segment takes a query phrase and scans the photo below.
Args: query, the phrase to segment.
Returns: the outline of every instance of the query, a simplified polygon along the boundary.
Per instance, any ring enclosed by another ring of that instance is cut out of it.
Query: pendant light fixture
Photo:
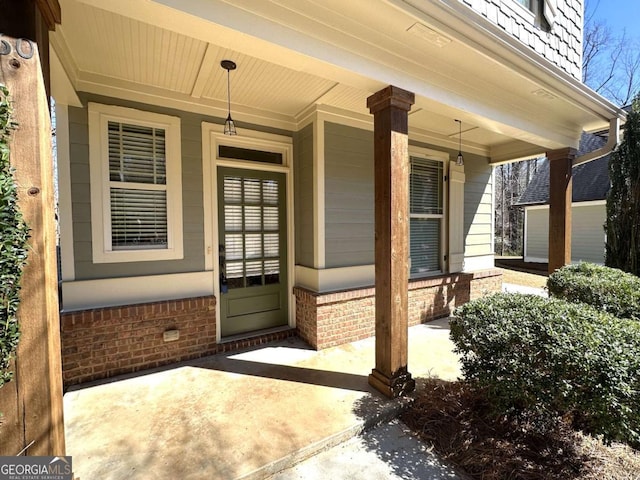
[[[230,109],[230,71],[236,69],[236,63],[230,60],[221,60],[221,67],[227,70],[227,77],[228,83],[227,87],[228,97],[228,115],[225,122],[224,127],[224,135],[237,135],[237,133],[234,122],[231,116]]]
[[[459,125],[459,150],[456,162],[456,165],[460,166],[464,166],[464,161],[463,156],[461,150],[461,120],[455,119],[455,120]]]

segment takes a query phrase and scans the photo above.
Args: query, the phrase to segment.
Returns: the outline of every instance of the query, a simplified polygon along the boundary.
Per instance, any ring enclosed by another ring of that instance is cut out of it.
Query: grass
[[[640,453],[623,444],[604,445],[601,441],[572,430],[560,420],[553,431],[543,434],[524,421],[516,421],[494,415],[486,397],[463,382],[447,382],[437,379],[428,379],[421,385],[420,394],[410,409],[400,418],[443,458],[457,468],[463,477],[480,480],[561,480],[640,480]]]
[[[543,274],[537,274],[501,268],[500,269],[503,275],[503,283],[506,283],[537,288],[543,288],[546,286],[547,276]]]

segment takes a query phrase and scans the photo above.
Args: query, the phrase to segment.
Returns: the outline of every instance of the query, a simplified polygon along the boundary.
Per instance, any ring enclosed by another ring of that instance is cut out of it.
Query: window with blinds
[[[409,187],[410,207],[410,277],[415,278],[441,272],[441,248],[442,224],[444,215],[443,206],[443,162],[411,156],[410,183]]]
[[[107,105],[89,102],[88,108],[92,259],[93,263],[110,263],[173,260],[184,258],[183,235],[181,127],[180,117],[112,105]]]
[[[165,129],[108,121],[108,153],[110,188],[111,239],[112,250],[151,249],[164,249],[168,246],[166,152]]]

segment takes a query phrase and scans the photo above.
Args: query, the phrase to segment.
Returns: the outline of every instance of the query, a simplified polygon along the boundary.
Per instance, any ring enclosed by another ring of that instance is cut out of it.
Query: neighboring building
[[[573,167],[572,216],[572,240],[571,244],[572,262],[584,261],[603,264],[605,247],[606,197],[610,187],[608,172],[609,155],[593,161]],[[548,259],[549,225],[549,165],[545,159],[515,206],[524,207],[524,262],[537,262],[546,263]],[[583,134],[580,146],[580,152],[590,152],[603,146],[607,141],[599,135]]]
[[[374,334],[374,131],[366,99],[391,84],[416,95],[408,119],[410,170],[410,243],[409,322],[413,324],[449,314],[456,305],[500,287],[500,273],[493,268],[492,165],[578,147],[581,132],[602,129],[625,113],[581,84],[583,0],[277,0],[271,1],[235,0],[61,0],[63,22],[51,36],[52,91],[56,101],[61,225],[63,374],[67,384],[101,378],[298,333],[315,348],[326,348]],[[233,60],[238,68],[230,72],[230,107],[239,135],[222,135],[227,112],[228,77],[220,61]],[[456,165],[460,139],[465,165]]]

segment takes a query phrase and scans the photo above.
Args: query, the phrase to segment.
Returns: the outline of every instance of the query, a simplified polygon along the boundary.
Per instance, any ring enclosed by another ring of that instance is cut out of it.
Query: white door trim
[[[220,289],[218,269],[219,261],[217,174],[217,167],[221,166],[284,173],[286,180],[286,211],[287,225],[286,229],[287,247],[287,276],[288,322],[290,327],[295,328],[295,300],[292,287],[295,276],[295,263],[293,179],[293,142],[291,137],[244,129],[239,136],[227,136],[222,134],[222,125],[202,122],[203,193],[204,219],[204,239],[205,269],[213,276],[214,292],[216,299],[216,342],[221,341],[220,309]],[[245,148],[258,148],[283,154],[283,165],[275,165],[255,162],[231,160],[218,157],[217,153],[219,144]]]

